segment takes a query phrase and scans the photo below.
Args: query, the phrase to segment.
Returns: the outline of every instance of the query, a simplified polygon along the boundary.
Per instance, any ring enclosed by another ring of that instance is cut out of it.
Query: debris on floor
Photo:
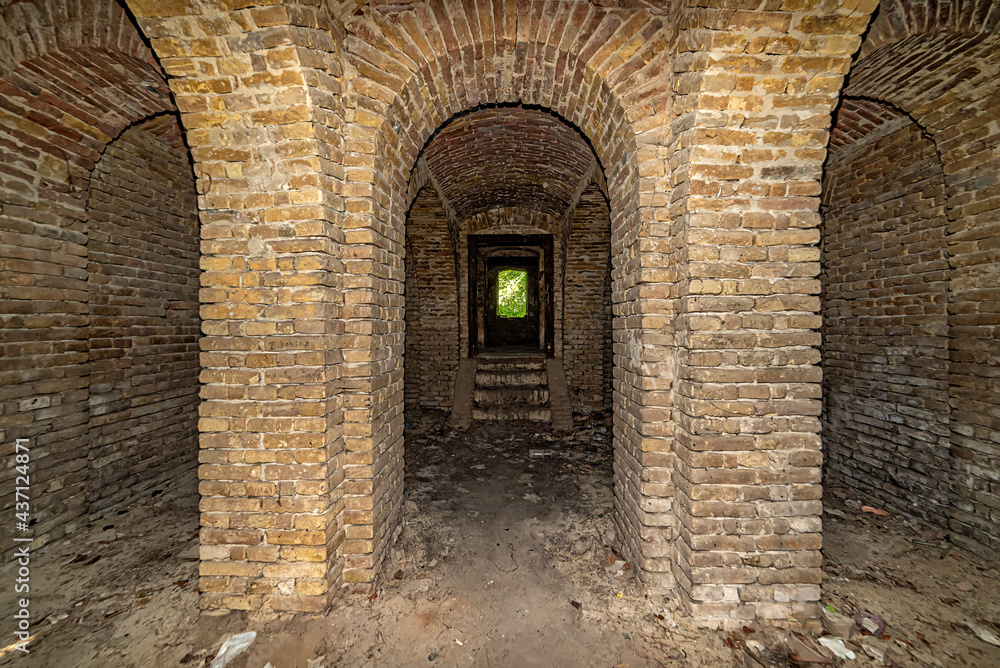
[[[228,638],[224,641],[215,657],[210,664],[210,668],[225,668],[237,656],[243,653],[252,643],[256,637],[256,632],[251,631],[245,633],[234,635]]]
[[[540,432],[538,424],[487,422],[453,432],[445,412],[413,411],[407,414],[404,531],[385,557],[382,580],[372,592],[342,595],[327,615],[294,615],[272,611],[219,614],[198,612],[198,503],[194,475],[38,554],[32,570],[37,636],[32,642],[32,658],[40,666],[175,666],[207,668],[223,638],[253,630],[257,638],[226,668],[353,668],[359,666],[607,667],[708,668],[837,665],[865,668],[888,666],[1000,666],[1000,603],[995,588],[1000,566],[949,544],[944,535],[896,515],[865,514],[846,490],[828,489],[825,500],[822,632],[810,633],[795,619],[786,630],[757,624],[730,633],[692,628],[671,597],[644,591],[623,552],[613,513],[612,435],[604,414],[592,413],[571,433]],[[11,608],[12,590],[0,591],[0,607]],[[0,666],[23,666],[9,654],[0,656]],[[531,449],[549,450],[554,456],[532,459]]]

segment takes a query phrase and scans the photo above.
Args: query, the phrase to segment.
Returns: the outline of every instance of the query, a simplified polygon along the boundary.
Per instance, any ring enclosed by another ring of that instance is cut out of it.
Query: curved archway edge
[[[625,257],[640,255],[637,243],[642,204],[651,209],[656,189],[665,190],[666,181],[638,179],[641,161],[657,163],[646,171],[666,175],[666,164],[653,148],[643,154],[639,146],[665,142],[666,86],[646,96],[637,95],[631,109],[609,84],[620,73],[600,71],[602,57],[594,54],[604,46],[603,59],[615,51],[601,42],[603,37],[620,46],[639,35],[667,30],[661,18],[640,13],[624,31],[618,22],[581,4],[560,3],[553,11],[566,13],[566,20],[589,18],[594,32],[560,42],[570,44],[529,65],[527,54],[543,52],[546,34],[525,34],[508,15],[492,14],[495,31],[506,38],[495,42],[495,34],[442,37],[441,50],[428,57],[411,49],[389,47],[417,41],[412,26],[407,33],[403,19],[391,24],[373,12],[346,24],[345,62],[358,73],[347,88],[350,102],[366,121],[373,110],[379,113],[372,150],[363,156],[347,154],[353,162],[372,165],[370,184],[377,208],[373,216],[382,231],[372,249],[372,260],[384,253],[392,258],[390,272],[393,293],[402,294],[403,215],[409,175],[427,141],[453,117],[481,106],[515,104],[548,110],[582,134],[611,172],[605,176],[612,187],[612,254],[619,271],[612,291],[618,303],[618,340],[635,348],[642,348],[643,328],[635,326],[641,309],[626,302],[625,292],[638,286],[638,276],[626,270]],[[643,463],[641,426],[636,424],[645,372],[636,360],[619,360],[616,417],[617,504],[631,506],[615,515],[629,559],[638,566],[648,583],[666,590],[674,584],[663,544],[666,536],[651,527],[671,524],[665,513],[647,513],[639,504]],[[358,568],[347,576],[366,582],[376,577],[384,551],[401,522],[393,516],[401,508],[402,480],[387,476],[372,486],[375,505],[392,509],[383,516],[373,515],[371,535],[383,537],[371,552],[353,561]],[[402,468],[402,378],[393,376],[398,367],[373,371],[370,388],[398,385],[398,391],[370,393],[355,401],[375,404],[387,423],[385,460]],[[393,358],[402,362],[401,329],[364,342],[372,350],[400,350]],[[667,55],[667,39],[656,42],[658,53],[645,46],[646,60],[662,67]],[[669,450],[662,428],[651,427],[644,447]],[[368,468],[347,466],[347,481],[368,485]],[[397,305],[391,300],[371,318],[376,322],[391,322]],[[643,134],[640,120],[658,107],[661,119]],[[449,63],[463,63],[468,74],[437,77],[433,73],[447,71]],[[381,86],[390,88],[393,95],[380,97],[373,91]],[[664,400],[645,396],[643,401],[651,407]],[[431,20],[415,11],[414,22]],[[580,82],[579,90],[570,92],[569,82]],[[640,523],[650,527],[644,540]],[[387,71],[397,75],[396,81],[382,74]],[[352,120],[351,108],[346,108],[346,119]],[[399,62],[386,62],[393,53]]]

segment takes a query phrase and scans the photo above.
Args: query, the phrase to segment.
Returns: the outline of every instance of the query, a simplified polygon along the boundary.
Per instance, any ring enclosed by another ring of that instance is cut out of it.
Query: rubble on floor
[[[824,538],[823,629],[752,627],[729,633],[693,629],[676,613],[672,599],[645,593],[620,551],[613,521],[611,421],[602,414],[578,415],[575,432],[557,432],[538,422],[478,422],[468,431],[453,431],[444,412],[424,411],[408,413],[403,533],[386,559],[383,582],[370,594],[344,596],[326,616],[266,613],[199,614],[197,604],[197,499],[194,475],[40,552],[33,564],[33,666],[208,666],[226,638],[254,630],[257,639],[227,665],[232,668],[352,668],[356,666],[447,666],[769,667],[805,665],[792,657],[845,666],[1000,666],[1000,648],[992,643],[1000,629],[1000,598],[997,594],[998,565],[950,545],[947,535],[898,516],[863,512],[865,501],[842,489],[827,490]],[[0,656],[0,666],[27,665],[8,651]],[[11,590],[0,592],[0,606],[10,610]]]

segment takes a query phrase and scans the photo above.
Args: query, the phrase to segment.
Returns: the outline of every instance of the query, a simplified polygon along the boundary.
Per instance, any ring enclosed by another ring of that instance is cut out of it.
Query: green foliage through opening
[[[498,301],[497,312],[500,317],[509,318],[521,318],[526,316],[527,304],[527,272],[523,270],[509,269],[498,272]]]

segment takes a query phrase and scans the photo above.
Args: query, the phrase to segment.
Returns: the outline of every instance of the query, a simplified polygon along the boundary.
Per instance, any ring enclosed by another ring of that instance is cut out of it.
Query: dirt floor
[[[207,667],[225,638],[251,629],[259,634],[249,649],[228,665],[235,668],[322,668],[366,666],[600,667],[685,666],[790,666],[797,635],[767,627],[730,633],[692,629],[674,613],[670,598],[646,595],[616,552],[612,513],[610,430],[601,415],[578,421],[574,434],[556,434],[535,423],[477,423],[467,432],[450,431],[446,414],[428,411],[407,416],[405,527],[376,596],[346,595],[327,616],[229,613],[224,615],[199,614],[197,603],[197,500],[194,474],[69,539],[38,552],[32,562],[33,639],[29,656],[7,649],[0,654],[0,666],[75,667]],[[948,544],[947,537],[900,517],[862,511],[863,498],[835,487],[826,498],[824,603],[852,618],[868,611],[878,637],[855,631],[848,642],[856,658],[832,660],[844,666],[1000,666],[1000,593],[997,584],[1000,566]],[[0,588],[0,610],[14,610],[13,585]],[[551,457],[531,458],[532,449],[552,451]],[[14,576],[6,565],[0,580],[12,583]]]

